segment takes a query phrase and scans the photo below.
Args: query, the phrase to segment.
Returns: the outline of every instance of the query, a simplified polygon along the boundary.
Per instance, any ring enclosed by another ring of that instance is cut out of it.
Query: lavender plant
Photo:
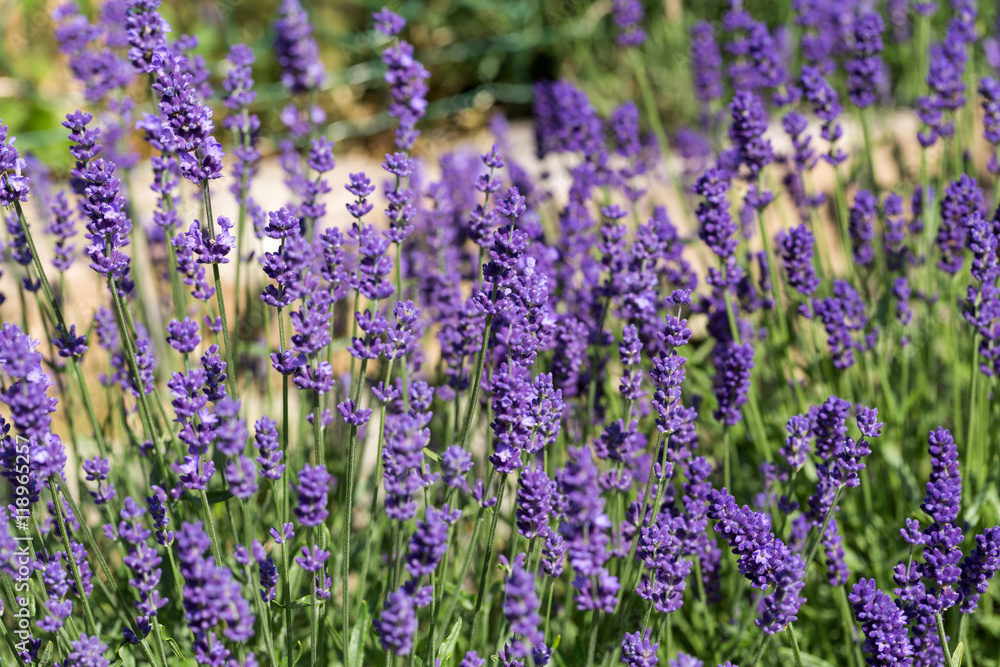
[[[279,203],[260,175],[269,159],[255,88],[262,45],[229,44],[226,64],[210,68],[193,37],[173,34],[158,0],[109,1],[93,19],[71,4],[55,10],[56,37],[88,108],[65,113],[70,168],[64,179],[21,150],[0,124],[0,199],[6,222],[0,365],[0,467],[8,502],[0,511],[0,653],[9,664],[79,666],[199,664],[214,667],[357,665],[705,665],[822,664],[948,667],[982,664],[1000,651],[993,578],[1000,568],[1000,402],[1000,210],[995,214],[999,88],[993,76],[974,78],[978,15],[973,2],[953,0],[915,96],[894,100],[920,120],[921,168],[888,187],[873,154],[885,129],[877,113],[890,91],[886,42],[929,42],[931,3],[917,3],[918,30],[899,24],[900,2],[883,17],[870,3],[794,2],[791,31],[771,28],[734,1],[719,33],[700,20],[689,31],[697,120],[674,161],[644,66],[649,6],[627,0],[606,7],[617,47],[643,91],[642,109],[627,99],[604,115],[577,81],[539,81],[533,90],[534,155],[524,154],[503,117],[491,121],[492,143],[444,151],[424,134],[431,72],[420,62],[406,18],[385,7],[371,15],[370,43],[383,67],[385,104],[394,132],[381,183],[369,171],[341,175],[323,111],[328,78],[308,6],[283,0],[272,23],[271,42],[287,100],[274,144],[289,198]],[[971,136],[978,105],[988,151],[977,162]],[[140,182],[155,195],[150,211],[133,201]],[[350,196],[344,211],[329,205],[341,184]],[[212,199],[224,183],[233,201]],[[544,171],[536,157],[560,156]]]

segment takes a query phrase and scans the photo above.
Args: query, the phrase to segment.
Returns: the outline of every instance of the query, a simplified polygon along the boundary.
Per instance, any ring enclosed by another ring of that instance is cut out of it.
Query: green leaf
[[[53,652],[54,654],[54,646],[52,642],[47,642],[46,646],[43,653],[38,662],[39,667],[50,667],[54,661]]]
[[[304,644],[300,641],[297,643],[298,653],[295,659],[292,663],[293,666],[300,661],[304,654]]]
[[[425,447],[422,451],[425,456],[436,462],[440,462],[442,460],[438,454],[427,447]]]
[[[165,635],[161,633],[163,640],[167,645],[170,649],[173,654],[178,658],[182,660],[186,660],[177,641],[173,638]],[[163,627],[161,624],[161,628]]]
[[[453,625],[451,631],[442,643],[437,652],[437,659],[443,664],[447,664],[451,659],[459,638],[462,625],[462,619],[457,619]]]
[[[959,667],[961,666],[964,653],[964,642],[960,641],[954,652],[952,656],[952,663],[955,667]]]
[[[363,648],[365,632],[370,622],[367,601],[363,601],[360,611],[359,616],[354,620],[354,624],[351,628],[348,642],[347,659],[347,663],[348,667],[361,667],[363,659]]]

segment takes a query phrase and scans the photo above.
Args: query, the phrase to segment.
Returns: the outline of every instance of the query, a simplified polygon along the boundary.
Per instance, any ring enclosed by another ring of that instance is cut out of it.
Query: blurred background
[[[564,77],[581,85],[602,114],[626,99],[640,100],[640,93],[627,60],[629,53],[615,45],[611,0],[436,0],[389,4],[410,21],[406,38],[416,46],[418,59],[431,71],[426,136],[442,138],[480,128],[497,108],[513,120],[530,115],[533,82]],[[59,124],[66,112],[87,105],[79,85],[74,81],[55,40],[52,13],[64,3],[47,0],[0,0],[0,118],[10,127],[21,149],[31,151],[58,170],[69,167],[65,131]],[[355,148],[380,152],[391,140],[384,108],[383,68],[373,47],[372,13],[385,3],[378,1],[305,2],[330,77],[317,101],[327,112],[327,136]],[[273,54],[272,22],[279,4],[277,0],[222,0],[203,2],[168,0],[161,7],[176,36],[187,33],[200,41],[195,52],[203,56],[216,84],[225,72],[224,58],[229,44],[243,41],[255,49],[258,98],[254,109],[262,119],[263,150],[268,152],[268,138],[285,130],[278,116],[287,99]],[[721,18],[730,6],[729,0],[645,2],[647,40],[641,48],[660,116],[671,131],[693,118],[696,110],[691,88],[692,64],[688,56],[688,30],[697,19],[707,20],[721,32]],[[891,83],[883,92],[885,104],[910,104],[923,84],[923,74],[914,67],[913,41],[901,47],[893,39],[910,33],[912,14],[904,0],[890,15],[885,48]],[[768,22],[781,44],[796,44],[792,7],[808,4],[808,0],[749,0],[743,5],[758,19]],[[116,3],[79,0],[80,12],[93,19]],[[996,3],[982,3],[980,25],[995,25]],[[141,114],[149,100],[140,86],[132,92]],[[848,18],[856,3],[844,1]],[[984,58],[978,57],[977,69],[985,67]]]

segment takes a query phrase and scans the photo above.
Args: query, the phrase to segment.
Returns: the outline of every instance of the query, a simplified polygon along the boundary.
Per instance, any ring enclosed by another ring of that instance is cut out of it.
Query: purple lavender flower
[[[56,195],[51,206],[51,219],[45,230],[54,236],[56,240],[52,264],[58,271],[63,272],[67,271],[75,260],[74,254],[76,247],[71,241],[76,234],[76,224],[75,215],[69,203],[64,190],[60,190]]]
[[[88,636],[84,634],[80,634],[79,638],[70,643],[71,650],[66,656],[66,660],[60,664],[64,667],[109,667],[110,661],[104,656],[109,647],[100,641],[98,636]]]
[[[406,20],[402,17],[386,7],[383,7],[372,15],[376,29],[380,32],[389,37],[393,37],[402,32],[406,24]]]
[[[780,231],[776,237],[782,262],[785,267],[788,284],[804,296],[811,296],[820,283],[813,266],[814,244],[813,234],[807,225],[803,224],[787,230]]]
[[[863,648],[868,657],[868,665],[882,667],[908,667],[913,664],[913,651],[907,631],[907,623],[903,612],[888,595],[877,588],[874,579],[861,579],[852,589],[847,599],[852,603],[856,618],[862,625],[865,636]]]
[[[762,169],[774,160],[774,156],[770,141],[762,137],[767,128],[767,117],[761,100],[750,91],[738,91],[729,107],[732,122],[729,131],[729,138],[733,142],[737,155],[738,164],[746,166],[749,171],[749,180],[755,180]]]
[[[396,130],[396,146],[404,152],[411,149],[420,133],[414,128],[426,111],[427,102],[425,97],[428,89],[426,82],[430,74],[414,56],[414,47],[408,42],[400,40],[382,52],[382,61],[386,65],[385,80],[389,88],[389,115],[399,120],[399,126]]]
[[[283,455],[278,442],[278,435],[275,422],[266,416],[255,422],[255,445],[259,453],[256,460],[260,467],[259,472],[261,477],[275,481],[280,479],[285,469],[285,465],[281,462]]]
[[[733,497],[724,489],[720,491],[711,489],[708,517],[716,521],[715,530],[726,538],[735,554],[739,556],[738,563],[739,570],[750,582],[753,587],[762,590],[775,583],[779,574],[791,556],[787,546],[771,532],[770,519],[769,515],[763,512],[754,512],[747,506],[739,507]]]
[[[984,199],[983,192],[975,179],[963,173],[959,178],[948,185],[940,206],[941,221],[936,236],[936,240],[942,256],[937,265],[939,269],[951,275],[957,274],[963,268],[966,233],[965,220],[974,214],[984,214]]]
[[[860,108],[870,107],[876,100],[876,93],[880,87],[884,65],[881,58],[883,47],[882,35],[884,27],[881,15],[875,11],[864,11],[854,21],[854,40],[852,57],[845,65],[848,74],[847,89],[849,99]]]
[[[128,9],[124,26],[129,46],[128,57],[135,69],[140,72],[153,73],[161,68],[170,50],[166,35],[172,30],[158,10],[160,4],[160,0],[127,0]]]
[[[949,26],[944,40],[931,46],[929,52],[929,67],[926,79],[930,94],[919,97],[917,114],[926,126],[918,135],[918,139],[922,146],[926,148],[934,144],[939,137],[948,138],[954,134],[954,118],[948,116],[948,112],[953,112],[965,106],[965,95],[964,74],[968,58],[967,45],[969,41],[968,29],[963,27],[961,20],[957,16]]]
[[[694,192],[705,199],[699,203],[696,214],[700,223],[699,236],[714,253],[724,260],[731,257],[734,253],[739,241],[735,237],[737,227],[729,212],[729,205],[726,193],[729,187],[729,181],[724,171],[714,166],[708,168],[695,184]]]
[[[883,211],[885,222],[883,237],[883,245],[888,270],[892,272],[902,272],[911,257],[911,251],[906,242],[906,222],[903,216],[903,198],[894,192],[886,195],[883,204]]]
[[[872,246],[872,241],[874,237],[874,222],[877,215],[878,200],[868,190],[860,190],[856,193],[854,201],[849,213],[849,232],[851,241],[853,261],[857,264],[865,267],[874,260],[874,250]]]
[[[184,599],[185,617],[196,638],[196,644],[203,644],[201,649],[196,645],[195,650],[206,650],[215,636],[212,629],[222,621],[227,625],[222,634],[236,642],[246,641],[252,637],[255,619],[248,602],[242,597],[242,586],[234,579],[231,571],[228,567],[216,565],[211,557],[205,555],[211,544],[200,521],[192,524],[185,522],[177,535],[177,556],[181,574],[184,578]]]
[[[967,557],[962,561],[961,568],[962,573],[959,587],[959,591],[963,601],[960,609],[961,613],[973,613],[978,607],[978,603],[981,595],[987,592],[990,581],[1000,569],[1000,527],[987,528],[982,534],[975,536],[976,545]]]
[[[166,340],[174,349],[183,354],[187,354],[192,352],[197,348],[201,341],[198,323],[187,316],[183,321],[173,320],[166,327],[167,336]]]
[[[962,483],[958,460],[958,448],[951,435],[947,430],[940,427],[930,433],[928,442],[931,456],[932,470],[926,489],[926,495],[920,508],[935,521],[942,524],[954,522],[958,516],[962,493]]]
[[[642,4],[639,0],[612,0],[612,18],[617,29],[616,42],[619,46],[628,47],[636,47],[644,43],[646,35],[642,27],[644,20],[644,10]]]
[[[422,414],[404,413],[387,416],[385,431],[385,443],[382,454],[384,467],[386,498],[385,503],[386,514],[393,520],[404,521],[414,516],[418,506],[412,496],[422,485],[420,471],[423,465],[423,449],[430,443],[430,433]]]
[[[802,558],[796,554],[789,554],[776,574],[775,588],[771,593],[764,597],[761,604],[762,608],[762,616],[754,621],[767,634],[776,634],[784,629],[790,623],[796,620],[798,611],[806,599],[799,595],[805,585],[805,564]]]
[[[515,513],[518,532],[526,538],[543,537],[548,534],[548,523],[553,507],[553,497],[557,486],[546,474],[541,466],[523,470],[519,478]]]
[[[22,171],[26,166],[24,159],[20,157],[18,151],[13,146],[14,138],[7,139],[8,128],[0,123],[0,205],[8,207],[13,205],[15,201],[26,202],[28,198],[30,181],[28,177],[23,175]]]
[[[753,367],[754,348],[750,343],[717,346],[720,354],[712,354],[716,372],[713,382],[713,388],[718,404],[712,416],[729,427],[739,423],[741,416],[740,408],[747,402],[751,379],[751,371]]]
[[[983,112],[984,137],[992,147],[987,167],[990,172],[995,175],[1000,173],[1000,162],[997,158],[996,148],[1000,141],[1000,83],[990,77],[980,78],[979,93],[982,99],[981,104]]]
[[[690,68],[694,79],[694,86],[695,94],[701,104],[702,119],[707,119],[709,110],[712,104],[722,96],[723,91],[721,74],[722,60],[712,26],[704,21],[698,21],[692,26],[690,36],[690,54],[692,63],[698,63],[697,67]]]
[[[308,527],[315,527],[323,524],[328,515],[327,504],[327,496],[332,479],[326,468],[320,465],[312,466],[306,464],[298,474],[298,484],[294,486],[298,494],[298,503],[294,510],[296,516],[302,525]]]
[[[821,129],[821,137],[830,143],[830,147],[828,153],[822,156],[824,160],[835,166],[846,160],[846,155],[835,145],[842,135],[842,129],[837,120],[842,110],[838,95],[819,71],[809,65],[803,66],[800,81],[804,96],[812,107],[813,111],[823,122]]]
[[[658,663],[657,652],[659,644],[650,642],[651,629],[647,629],[642,633],[638,632],[630,634],[625,634],[622,640],[622,662],[629,667],[655,667]]]
[[[406,558],[406,570],[416,579],[426,575],[430,575],[436,568],[446,553],[449,527],[461,516],[461,510],[452,510],[447,504],[440,511],[428,506],[423,520],[417,522],[416,530],[409,540],[408,547],[409,552]]]
[[[855,362],[855,352],[862,352],[870,347],[868,338],[865,334],[868,323],[865,305],[856,291],[846,280],[834,280],[833,295],[822,299],[812,299],[812,311],[822,322],[828,337],[828,343],[833,359],[834,367],[839,369],[850,368]]]
[[[813,421],[808,417],[802,414],[791,417],[786,426],[787,436],[784,444],[779,452],[785,459],[790,469],[794,471],[800,469],[804,464],[811,449],[810,442],[813,437]]]
[[[423,606],[424,598],[429,602],[429,596],[422,591],[414,591],[409,583],[388,594],[385,601],[381,617],[372,622],[379,635],[379,643],[385,651],[390,651],[400,655],[408,655],[413,648],[413,640],[418,627],[416,612],[417,606]]]
[[[108,476],[110,472],[110,463],[108,459],[103,459],[99,457],[83,461],[82,467],[88,481],[98,483],[98,487],[96,491],[91,490],[89,492],[96,505],[102,505],[107,503],[116,496],[115,488],[113,483],[108,481]]]
[[[274,47],[281,73],[282,84],[294,95],[316,90],[323,84],[326,76],[325,67],[320,59],[317,45],[312,35],[313,31],[309,16],[297,0],[283,0],[279,10],[278,19],[273,23],[276,36]]]

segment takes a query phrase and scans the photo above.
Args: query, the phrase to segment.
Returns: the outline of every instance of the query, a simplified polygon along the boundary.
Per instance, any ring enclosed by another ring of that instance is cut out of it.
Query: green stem
[[[591,611],[590,626],[590,630],[586,663],[586,667],[593,667],[596,650],[597,639],[600,615],[600,610],[595,608]]]
[[[948,644],[947,636],[945,631],[942,613],[938,612],[935,615],[936,624],[939,636],[940,643],[947,667],[955,667]]]
[[[790,622],[785,628],[786,635],[794,655],[796,667],[803,667],[803,662],[798,642],[792,625]]]
[[[222,561],[217,534],[206,490],[202,489],[200,492],[200,499],[205,516],[211,544],[213,555],[217,565],[222,565]]]
[[[43,290],[54,314],[58,325],[66,335],[69,331],[61,307],[56,299],[45,272],[33,240],[33,237],[19,201],[15,199],[14,206],[21,228],[29,248],[35,268],[41,282]],[[93,429],[95,438],[102,457],[107,458],[107,451],[102,429],[93,406],[88,388],[75,358],[70,357],[66,363],[71,366],[75,380],[80,389]]]
[[[97,634],[97,628],[81,576],[79,566],[72,554],[71,543],[60,499],[61,494],[57,493],[57,486],[52,479],[57,475],[51,475],[49,482],[49,488],[63,544],[66,550],[67,559],[76,584],[78,598],[84,609],[85,619],[88,630],[92,636]]]
[[[757,667],[761,659],[773,636],[769,634],[764,634],[760,644],[754,656],[751,667]]]
[[[232,346],[225,305],[219,267],[218,263],[213,262],[212,267],[217,299],[222,326],[223,338],[226,349],[226,357],[228,366],[227,381],[229,392],[233,399],[237,399],[236,382],[237,368],[234,359],[234,352]],[[209,236],[213,244],[216,238],[214,219],[211,200],[210,187],[208,179],[203,179],[202,184]]]
[[[471,428],[478,405],[478,399],[492,325],[492,315],[487,315],[483,334],[481,347],[477,361],[476,368],[470,388],[470,396],[463,427],[461,445],[463,449],[468,449],[468,440],[471,432]]]
[[[495,536],[502,505],[504,492],[506,485],[507,473],[500,473],[500,477],[497,501],[495,506],[487,539],[487,543],[474,610],[473,630],[470,637],[473,645],[477,645],[478,629],[480,621],[480,613],[483,607],[483,603],[488,591],[488,582],[493,560]],[[485,613],[489,615],[489,608]]]

